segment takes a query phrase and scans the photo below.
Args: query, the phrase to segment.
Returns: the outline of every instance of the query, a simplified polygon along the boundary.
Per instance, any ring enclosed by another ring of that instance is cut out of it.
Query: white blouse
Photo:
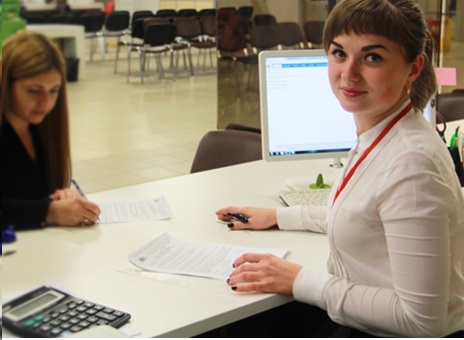
[[[287,230],[306,230],[327,233],[331,251],[327,274],[303,268],[294,282],[293,293],[296,300],[315,305],[326,310],[333,321],[379,336],[439,337],[464,329],[464,197],[449,153],[443,142],[419,112],[412,110],[397,123],[360,165],[332,207],[320,207],[302,206],[278,209],[277,216],[279,228]],[[357,144],[350,152],[344,174],[396,114],[388,118],[360,136]],[[408,104],[404,103],[397,113]]]

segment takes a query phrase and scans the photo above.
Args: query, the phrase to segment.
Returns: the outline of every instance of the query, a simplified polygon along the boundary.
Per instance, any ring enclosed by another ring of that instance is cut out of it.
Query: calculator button
[[[55,327],[59,326],[62,322],[58,319],[54,319],[56,320],[53,320],[48,324],[54,327]]]
[[[24,322],[23,325],[25,327],[32,327],[35,323],[36,325],[36,322],[34,318],[32,319],[30,319]]]
[[[106,313],[112,313],[115,311],[113,309],[109,308],[105,308],[103,311]]]
[[[54,328],[49,332],[53,335],[58,335],[62,333],[64,331],[61,328],[57,327],[58,328]]]
[[[66,322],[60,325],[60,327],[64,330],[69,329],[72,325],[70,323]]]
[[[86,328],[90,326],[91,324],[89,322],[85,321],[81,321],[78,325],[83,328]]]
[[[96,316],[102,319],[110,321],[114,321],[117,317],[111,314],[110,314],[103,312],[99,312]]]
[[[77,304],[73,302],[68,303],[67,305],[69,309],[73,309],[77,307]]]
[[[88,322],[93,323],[97,322],[99,319],[94,316],[90,316],[87,320]]]
[[[51,330],[52,328],[52,326],[48,325],[42,325],[44,326],[40,327],[40,330],[44,332],[47,332]]]
[[[85,307],[90,308],[94,306],[94,304],[89,302],[86,302],[84,305]]]
[[[76,308],[76,311],[80,312],[84,312],[88,309],[87,308],[83,306],[80,306]]]
[[[55,318],[59,316],[59,313],[55,312],[57,311],[53,311],[49,313],[50,318]]]
[[[59,317],[59,320],[63,321],[67,321],[71,318],[70,317],[66,315],[63,315]]]
[[[68,321],[68,322],[72,324],[73,325],[77,324],[81,321],[80,320],[76,318],[73,318]]]
[[[67,308],[63,308],[59,310],[60,315],[61,314],[65,314],[68,310]]]
[[[81,315],[80,313],[77,317],[78,319],[83,320],[87,319],[88,317],[88,315],[83,313]]]
[[[100,311],[104,309],[104,307],[100,305],[95,305],[93,308],[98,311]]]
[[[108,324],[108,322],[104,320],[100,319],[97,323],[97,325],[104,325]]]
[[[91,315],[93,315],[97,313],[98,312],[94,309],[88,309],[86,312],[86,314]]]
[[[73,317],[77,316],[79,313],[75,311],[71,311],[67,313],[68,316]]]
[[[115,311],[112,313],[118,317],[120,317],[124,315],[124,313],[120,311]]]
[[[81,331],[83,328],[79,326],[76,325],[72,327],[68,330],[74,333]]]
[[[80,299],[75,299],[74,301],[73,299],[74,303],[76,303],[78,305],[84,304],[85,301],[84,301]]]

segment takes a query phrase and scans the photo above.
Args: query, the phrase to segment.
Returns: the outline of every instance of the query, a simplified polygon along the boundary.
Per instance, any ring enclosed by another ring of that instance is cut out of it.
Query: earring
[[[409,97],[411,93],[411,87],[410,89],[409,85],[406,91],[406,92]]]

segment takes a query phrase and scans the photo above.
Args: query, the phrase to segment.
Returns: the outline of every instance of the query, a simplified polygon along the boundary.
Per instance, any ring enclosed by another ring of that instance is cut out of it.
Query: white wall
[[[137,10],[150,10],[154,12],[155,14],[159,7],[159,0],[115,0],[115,9],[118,10],[127,10],[132,13],[133,12]]]

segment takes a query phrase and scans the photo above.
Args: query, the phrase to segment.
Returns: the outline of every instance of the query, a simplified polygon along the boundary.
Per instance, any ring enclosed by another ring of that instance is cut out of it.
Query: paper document
[[[286,255],[288,249],[283,248],[273,249],[249,248],[231,245],[193,243],[177,239],[169,234],[165,233],[160,236],[133,253],[129,255],[129,261],[136,266],[145,270],[149,271],[205,277],[217,279],[226,280],[233,269],[232,264],[241,254],[249,252],[258,253],[271,253],[282,258]]]
[[[99,223],[131,222],[136,221],[151,221],[169,219],[172,215],[167,202],[164,196],[161,197],[143,201],[131,202],[104,203],[98,203],[101,210],[101,214],[99,218]]]

